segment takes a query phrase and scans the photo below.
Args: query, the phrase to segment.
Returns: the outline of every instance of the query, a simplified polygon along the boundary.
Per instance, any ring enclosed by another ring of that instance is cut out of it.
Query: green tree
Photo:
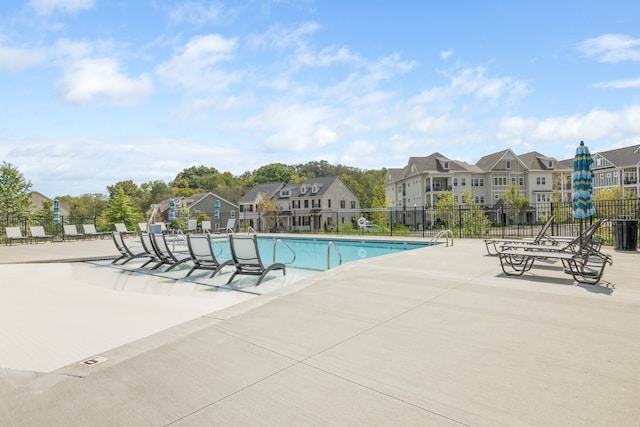
[[[114,192],[108,203],[108,205],[101,217],[101,226],[106,228],[107,227],[114,229],[113,224],[118,223],[124,223],[130,231],[137,229],[137,224],[145,220],[145,216],[134,208],[131,203],[130,198],[125,192],[122,187],[117,187]]]
[[[508,188],[506,192],[502,194],[502,198],[504,205],[505,213],[510,220],[514,221],[525,213],[529,205],[529,200],[521,194],[519,188],[516,184],[512,183]]]
[[[264,193],[261,198],[257,205],[258,211],[266,214],[262,218],[264,224],[265,230],[261,231],[269,231],[273,226],[277,226],[278,222],[278,217],[283,208],[274,204],[269,193]]]
[[[293,167],[285,165],[281,163],[273,163],[262,167],[261,167],[254,172],[253,179],[254,184],[259,184],[275,182],[282,182],[289,183],[297,181],[298,175],[296,171]]]
[[[195,166],[185,169],[177,175],[173,182],[169,186],[181,188],[188,188],[196,191],[192,194],[199,192],[212,191],[220,184],[224,182],[224,178],[216,168],[202,166]]]
[[[452,230],[458,228],[459,224],[459,203],[457,197],[452,192],[444,191],[439,193],[437,197],[433,208],[428,209],[434,221],[439,220],[444,222],[444,227]]]
[[[3,161],[0,171],[0,217],[9,217],[26,216],[30,214],[32,200],[30,192],[32,185],[30,181],[26,180],[22,173],[11,164]]]
[[[464,205],[462,229],[463,233],[467,236],[477,237],[481,237],[485,236],[491,225],[491,222],[487,216],[485,211],[482,206],[478,205],[475,201],[473,192],[470,190],[464,190],[462,193],[462,197]]]

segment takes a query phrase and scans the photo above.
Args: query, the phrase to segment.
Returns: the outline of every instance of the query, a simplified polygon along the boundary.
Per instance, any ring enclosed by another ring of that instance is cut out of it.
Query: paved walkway
[[[504,277],[497,259],[486,255],[481,241],[456,240],[454,247],[439,246],[352,263],[258,295],[250,294],[245,300],[192,317],[161,330],[140,333],[140,337],[100,352],[87,364],[74,362],[49,372],[0,367],[0,426],[108,426],[309,425],[638,426],[640,411],[640,254],[608,251],[615,258],[599,286],[576,285],[555,266],[542,264],[520,278]],[[59,265],[15,263],[89,257],[102,258],[115,252],[110,240],[0,247],[2,278],[0,301],[19,287],[43,283]],[[142,313],[123,327],[118,317],[137,296],[123,299],[121,290],[94,286],[94,290],[113,294],[113,331],[103,324],[105,336],[126,334],[138,324],[158,322],[156,312]],[[97,260],[69,278],[88,287],[104,273],[117,271]],[[44,355],[49,345],[76,333],[73,328],[60,329],[45,340],[39,336],[36,341]],[[23,302],[24,322],[31,323],[34,312],[27,297]],[[23,331],[22,320],[0,328]],[[159,276],[146,286],[159,286],[169,279]],[[41,325],[56,321],[42,315]],[[165,317],[174,316],[169,302]],[[10,351],[2,341],[0,351]],[[50,303],[63,304],[64,298]]]

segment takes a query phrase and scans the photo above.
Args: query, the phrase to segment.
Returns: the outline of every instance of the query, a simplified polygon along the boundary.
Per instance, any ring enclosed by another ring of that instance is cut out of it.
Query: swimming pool
[[[338,251],[342,257],[342,264],[362,259],[376,257],[409,250],[422,248],[432,245],[427,242],[410,242],[388,241],[330,239],[316,238],[298,238],[292,237],[282,238],[258,236],[258,245],[261,257],[265,263],[273,262],[274,250],[276,255],[275,260],[296,268],[324,271],[328,266],[327,255],[329,251],[330,269],[340,265],[340,259]],[[227,239],[212,239],[216,255],[226,259],[231,257],[229,246]]]

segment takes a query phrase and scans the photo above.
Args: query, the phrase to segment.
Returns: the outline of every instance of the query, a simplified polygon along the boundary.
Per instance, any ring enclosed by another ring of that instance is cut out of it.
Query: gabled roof
[[[403,178],[403,169],[401,168],[388,168],[385,180],[386,183],[393,182]]]
[[[592,154],[592,158],[597,155],[601,156],[616,167],[623,167],[640,165],[640,145],[631,146]]]
[[[337,181],[341,179],[337,176],[331,177],[322,177],[310,178],[305,181],[299,185],[295,191],[292,191],[291,197],[322,197],[326,191]],[[313,193],[311,191],[314,186],[318,188],[318,191]],[[302,187],[306,187],[307,191],[303,194],[301,192]]]
[[[234,203],[230,202],[223,198],[211,192],[205,192],[203,193],[199,193],[189,196],[185,196],[173,198],[176,204],[186,203],[190,207],[198,203],[204,199],[209,196],[231,205],[235,205]],[[168,209],[171,198],[159,202],[158,207],[158,212],[163,212]]]
[[[269,183],[259,184],[255,186],[246,194],[240,198],[239,203],[255,203],[258,198],[260,194],[269,194],[271,198],[276,197],[281,189],[285,186],[285,182],[273,182]]]
[[[526,168],[526,166],[514,152],[510,149],[505,149],[505,150],[482,157],[476,164],[479,168],[486,172],[489,172],[493,170],[499,161],[506,157],[510,157],[519,162]]]
[[[518,156],[518,157],[527,168],[529,170],[553,171],[567,169],[564,163],[560,162],[556,159],[552,157],[542,155],[541,153],[535,151]],[[553,166],[549,168],[549,161],[551,161]]]

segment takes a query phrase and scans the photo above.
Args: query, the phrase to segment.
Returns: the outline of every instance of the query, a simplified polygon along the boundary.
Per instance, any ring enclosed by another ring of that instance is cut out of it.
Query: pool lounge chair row
[[[256,236],[229,234],[229,242],[232,259],[217,258],[223,249],[221,248],[217,255],[214,250],[215,241],[207,234],[193,234],[187,235],[187,245],[189,254],[177,253],[171,250],[163,233],[155,233],[141,232],[140,237],[143,251],[135,253],[126,245],[122,233],[114,232],[112,234],[115,245],[121,255],[111,263],[123,265],[135,259],[148,258],[139,268],[152,264],[151,270],[167,267],[165,271],[169,271],[184,263],[190,262],[194,264],[184,278],[188,277],[197,269],[211,270],[212,272],[209,278],[215,277],[225,266],[233,267],[234,271],[227,283],[231,283],[237,275],[248,275],[259,276],[255,286],[259,285],[268,273],[275,270],[281,270],[286,275],[286,264],[276,262],[268,264],[263,262],[260,256]]]
[[[546,261],[559,262],[563,269],[564,273],[571,275],[576,282],[595,285],[601,280],[606,266],[613,263],[612,257],[601,252],[601,242],[595,237],[595,233],[605,220],[598,220],[584,230],[579,236],[550,244],[521,241],[506,241],[496,247],[502,270],[508,276],[520,276],[531,269],[536,261]]]

